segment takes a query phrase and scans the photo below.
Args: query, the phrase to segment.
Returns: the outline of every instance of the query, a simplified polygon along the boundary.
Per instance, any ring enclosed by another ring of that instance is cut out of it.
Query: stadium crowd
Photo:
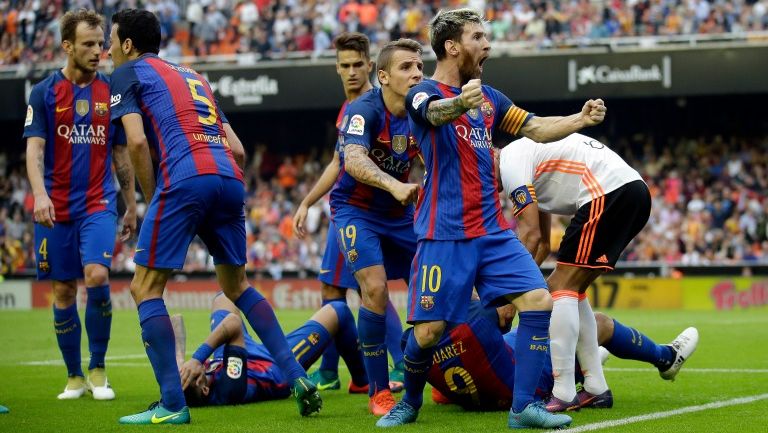
[[[403,36],[426,42],[427,23],[441,7],[465,5],[484,11],[492,41],[530,41],[534,46],[545,47],[559,46],[567,40],[574,41],[611,37],[732,33],[739,34],[768,29],[768,0],[513,0],[509,1],[473,0],[110,0],[1,0],[0,5],[0,65],[31,64],[61,60],[58,19],[67,10],[81,7],[92,8],[109,17],[114,11],[126,7],[142,7],[157,13],[163,30],[163,56],[174,58],[189,55],[203,56],[214,54],[258,53],[261,59],[281,58],[290,53],[318,55],[330,49],[333,37],[344,31],[359,31],[367,34],[375,46]]]
[[[637,263],[655,261],[671,264],[725,264],[743,261],[768,262],[768,146],[768,136],[755,141],[745,138],[717,136],[673,139],[661,146],[650,139],[618,141],[613,147],[641,173],[650,187],[653,199],[653,209],[649,223],[624,253],[624,260]],[[295,207],[311,188],[331,155],[301,155],[281,156],[267,150],[266,146],[257,146],[249,161],[246,175],[249,194],[246,203],[249,269],[265,272],[277,280],[286,272],[302,274],[319,270],[327,232],[329,208],[326,198],[310,209],[306,225],[310,236],[303,240],[295,239],[291,229]],[[32,217],[33,201],[26,178],[23,161],[0,152],[0,244],[2,274],[35,272]],[[187,255],[185,272],[213,270],[213,262],[201,242],[193,242]],[[133,243],[123,244],[117,241],[112,268],[118,271],[133,271]],[[568,222],[568,218],[562,218],[553,227],[553,253]],[[506,206],[507,217],[512,222],[510,207]],[[145,206],[142,202],[139,212],[140,218]]]

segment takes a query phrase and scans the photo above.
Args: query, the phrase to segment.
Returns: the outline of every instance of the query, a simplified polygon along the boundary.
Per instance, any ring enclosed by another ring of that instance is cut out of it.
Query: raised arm
[[[519,134],[531,139],[536,142],[545,143],[559,140],[586,127],[593,126],[599,124],[604,120],[607,109],[601,99],[592,100],[590,99],[584,105],[581,112],[563,117],[558,116],[538,117],[533,117],[520,128]]]
[[[474,108],[479,108],[483,102],[481,79],[473,79],[463,86],[461,94],[452,98],[441,99],[430,101],[426,111],[426,117],[430,124],[434,126],[441,126],[451,122],[461,116],[468,110]]]
[[[293,223],[293,231],[294,235],[301,239],[306,235],[306,230],[304,226],[308,212],[308,208],[314,205],[317,201],[331,190],[337,178],[340,171],[340,161],[338,152],[334,151],[333,158],[328,164],[319,178],[306,196],[299,205],[294,216]]]
[[[402,183],[383,171],[372,161],[368,155],[368,151],[365,147],[355,144],[347,144],[344,149],[345,155],[345,170],[353,177],[360,182],[379,188],[388,192],[397,200],[402,204],[405,205],[416,201],[418,197],[419,185]]]

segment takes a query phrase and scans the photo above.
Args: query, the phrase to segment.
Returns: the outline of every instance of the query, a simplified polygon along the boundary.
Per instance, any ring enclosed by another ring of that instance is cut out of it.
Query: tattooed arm
[[[135,177],[133,168],[131,164],[130,157],[127,146],[118,144],[113,145],[113,159],[116,173],[126,207],[126,211],[123,217],[123,227],[121,233],[121,240],[124,242],[131,238],[136,231],[137,221],[137,208],[135,194]]]
[[[357,180],[368,185],[379,188],[388,192],[404,206],[415,201],[418,195],[418,185],[402,183],[383,171],[372,161],[368,155],[368,150],[363,146],[356,144],[348,144],[344,150],[344,162],[346,171]]]
[[[468,110],[463,105],[460,97],[456,95],[456,97],[431,101],[426,112],[426,117],[430,124],[434,126],[441,126],[451,122],[464,114]]]
[[[55,210],[45,188],[44,179],[44,169],[45,139],[38,137],[29,137],[27,140],[26,161],[26,165],[28,177],[34,197],[34,215],[35,221],[44,226],[49,228],[53,227],[55,220]]]
[[[426,119],[434,126],[441,126],[451,122],[464,114],[467,110],[480,107],[483,101],[482,85],[480,79],[473,79],[463,86],[461,94],[455,97],[437,100],[430,102],[426,112]]]

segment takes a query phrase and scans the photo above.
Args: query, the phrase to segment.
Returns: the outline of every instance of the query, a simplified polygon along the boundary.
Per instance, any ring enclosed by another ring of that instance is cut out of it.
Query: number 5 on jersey
[[[186,80],[188,84],[193,100],[201,102],[206,106],[209,113],[208,117],[198,116],[199,122],[204,125],[215,125],[217,121],[217,117],[216,110],[211,100],[198,92],[198,86],[204,90],[205,90],[203,83],[199,80],[188,78]]]

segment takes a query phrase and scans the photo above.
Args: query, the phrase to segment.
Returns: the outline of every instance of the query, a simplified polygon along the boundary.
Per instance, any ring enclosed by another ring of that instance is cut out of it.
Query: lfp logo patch
[[[227,366],[226,373],[227,371],[227,376],[233,379],[237,379],[241,376],[242,372],[243,363],[240,358],[230,357],[227,361]]]

